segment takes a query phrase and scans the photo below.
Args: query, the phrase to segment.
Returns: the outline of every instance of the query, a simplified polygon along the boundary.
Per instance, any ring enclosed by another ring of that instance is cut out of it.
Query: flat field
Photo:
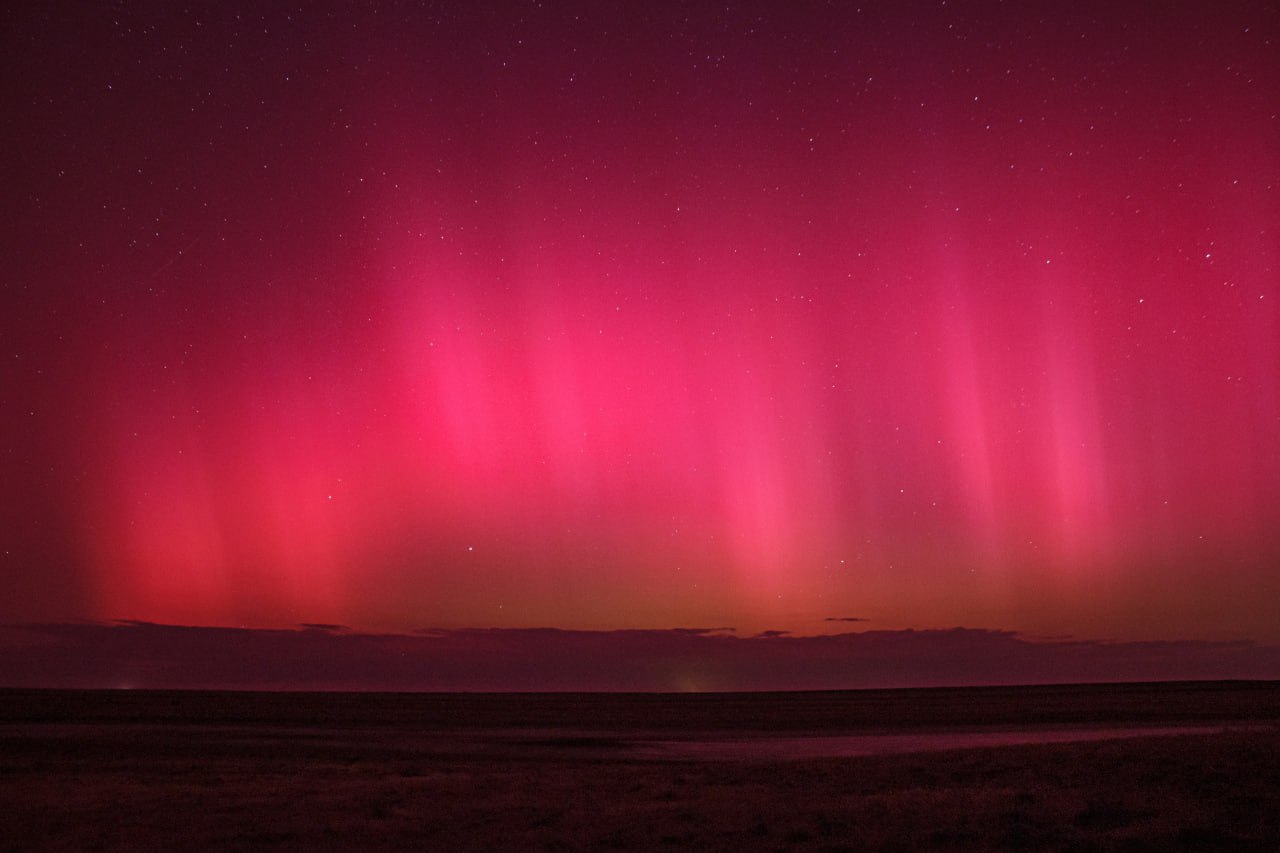
[[[0,850],[331,850],[354,849],[499,850],[1280,850],[1280,682],[1219,682],[752,694],[338,694],[0,690]]]

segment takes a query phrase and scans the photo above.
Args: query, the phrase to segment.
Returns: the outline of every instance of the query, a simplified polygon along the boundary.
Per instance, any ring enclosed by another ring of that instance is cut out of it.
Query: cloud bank
[[[724,629],[581,631],[550,629],[506,629],[424,630],[411,634],[366,634],[323,624],[283,630],[176,626],[138,622],[37,624],[0,627],[0,687],[145,688],[396,691],[743,691],[1131,681],[1280,678],[1280,647],[1246,642],[1104,642],[1063,639],[1036,641],[1011,632],[973,629],[881,631],[800,637],[772,632],[741,638]]]

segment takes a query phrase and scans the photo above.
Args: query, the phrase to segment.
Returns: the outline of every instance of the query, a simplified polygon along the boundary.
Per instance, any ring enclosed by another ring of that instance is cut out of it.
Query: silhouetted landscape
[[[1275,850],[1280,842],[1280,682],[1198,682],[783,693],[657,694],[394,694],[8,690],[0,694],[0,836],[6,849],[512,849],[889,850],[939,849],[1114,850]]]

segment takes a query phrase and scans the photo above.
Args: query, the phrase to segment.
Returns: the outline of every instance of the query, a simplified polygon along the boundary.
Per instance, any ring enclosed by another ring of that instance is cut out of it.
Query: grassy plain
[[[590,850],[1280,850],[1280,683],[1204,683],[760,694],[306,694],[73,691],[0,691],[0,850],[259,849]],[[779,738],[991,732],[1204,725],[1204,732],[1075,742],[792,759],[740,749],[732,760],[698,758],[695,745],[709,741],[774,742]]]

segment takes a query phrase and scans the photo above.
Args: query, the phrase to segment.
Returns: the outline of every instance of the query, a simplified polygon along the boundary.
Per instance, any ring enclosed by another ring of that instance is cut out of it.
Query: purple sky
[[[1266,1],[1073,3],[8,4],[0,37],[6,64],[0,172],[8,203],[0,280],[0,623],[74,625],[71,649],[90,636],[144,642],[158,629],[83,626],[117,620],[288,631],[301,622],[352,625],[352,633],[305,637],[317,655],[394,645],[424,626],[460,632],[403,641],[437,673],[439,649],[522,679],[510,663],[470,657],[599,642],[601,673],[566,667],[564,682],[609,684],[612,656],[636,666],[642,637],[664,662],[688,655],[689,684],[767,683],[746,659],[840,683],[854,670],[825,668],[830,648],[875,682],[1086,674],[1093,651],[1146,655],[1145,640],[1188,642],[1185,674],[1250,670],[1280,641],[1280,9]],[[964,668],[937,668],[921,638],[973,637]],[[1099,671],[1176,674],[1180,653]],[[734,625],[740,635],[629,634],[640,629]],[[1070,636],[1086,644],[1030,648],[1021,637]],[[644,684],[680,684],[676,667],[637,677]],[[904,634],[905,629],[973,628],[969,635]],[[877,630],[824,645],[810,635]],[[140,660],[133,645],[120,651],[122,672]]]

